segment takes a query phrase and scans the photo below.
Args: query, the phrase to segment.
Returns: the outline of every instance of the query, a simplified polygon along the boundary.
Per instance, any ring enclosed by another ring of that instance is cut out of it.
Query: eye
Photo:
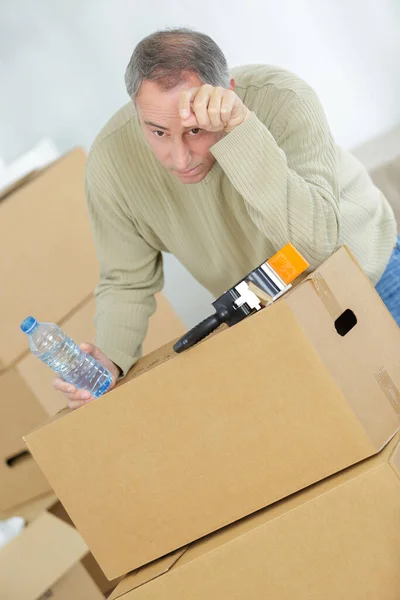
[[[160,130],[155,130],[157,131],[153,131],[153,134],[157,137],[161,138],[165,136],[165,132],[164,132]]]
[[[188,134],[194,136],[198,135],[201,131],[201,129],[199,128],[194,128],[189,131],[188,130]]]

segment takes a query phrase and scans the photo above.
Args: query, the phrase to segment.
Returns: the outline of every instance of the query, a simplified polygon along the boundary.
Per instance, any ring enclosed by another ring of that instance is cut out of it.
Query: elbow
[[[327,210],[310,224],[310,227],[305,245],[305,256],[308,260],[312,268],[317,268],[337,250],[340,244],[340,218],[339,211],[333,207],[329,207],[329,210]]]

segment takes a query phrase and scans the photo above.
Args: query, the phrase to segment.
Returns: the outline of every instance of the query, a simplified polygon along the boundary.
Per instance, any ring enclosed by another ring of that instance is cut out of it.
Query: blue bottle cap
[[[23,332],[27,334],[31,332],[36,326],[38,323],[36,319],[31,316],[29,316],[21,323],[20,327]]]

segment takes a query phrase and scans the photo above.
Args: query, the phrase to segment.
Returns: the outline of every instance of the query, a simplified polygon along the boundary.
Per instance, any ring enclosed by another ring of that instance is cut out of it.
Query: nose
[[[187,144],[186,145],[182,139],[176,139],[173,143],[171,151],[173,167],[176,171],[184,171],[190,169],[191,159],[191,153],[189,148]]]

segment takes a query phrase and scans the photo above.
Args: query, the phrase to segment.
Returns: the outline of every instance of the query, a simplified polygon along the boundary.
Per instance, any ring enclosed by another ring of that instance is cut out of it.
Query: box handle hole
[[[25,450],[18,453],[7,458],[5,462],[10,467],[14,467],[15,465],[20,463],[31,457],[30,453],[26,450]]]
[[[349,333],[353,329],[357,323],[357,318],[353,311],[347,308],[334,322],[335,328],[338,334],[343,337]]]

